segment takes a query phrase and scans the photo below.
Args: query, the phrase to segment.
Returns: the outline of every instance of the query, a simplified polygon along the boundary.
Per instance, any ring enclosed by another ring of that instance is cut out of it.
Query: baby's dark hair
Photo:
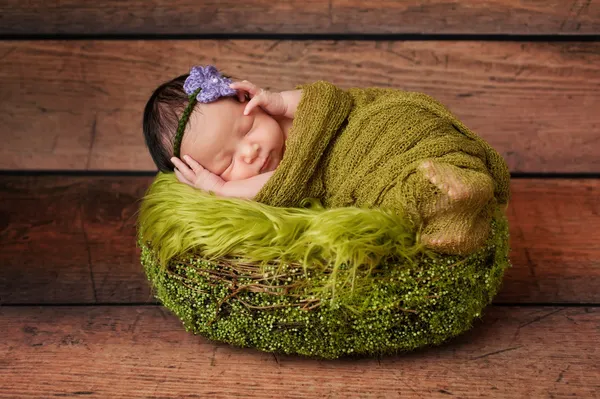
[[[162,84],[154,91],[147,103],[144,110],[143,121],[143,130],[145,141],[154,162],[160,171],[165,172],[173,172],[174,166],[170,159],[173,155],[173,147],[179,119],[189,102],[188,94],[184,91],[183,86],[186,79],[189,75],[185,74]]]

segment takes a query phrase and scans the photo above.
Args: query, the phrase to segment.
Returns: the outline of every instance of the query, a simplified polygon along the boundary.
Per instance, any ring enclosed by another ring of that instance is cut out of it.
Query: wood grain
[[[151,181],[150,177],[79,178],[75,177],[18,177],[0,177],[0,232],[0,261],[2,272],[0,276],[0,298],[3,303],[17,302],[28,303],[72,303],[139,302],[151,299],[146,278],[139,262],[139,251],[136,247],[135,214],[139,203]]]
[[[236,78],[249,80],[271,90],[283,90],[320,79],[330,80],[344,88],[378,86],[425,92],[439,99],[470,127],[504,155],[512,172],[600,172],[600,72],[600,43],[437,42],[339,41],[209,41],[30,41],[0,42],[0,132],[4,140],[0,152],[0,169],[119,170],[156,170],[144,143],[141,126],[143,108],[153,90],[162,82],[187,71],[194,64],[213,63]]]
[[[146,177],[1,176],[0,184],[0,304],[115,303],[153,303],[154,299],[139,261],[139,253],[135,243],[135,222],[139,201],[153,178]],[[600,204],[600,180],[526,179],[512,179],[512,197],[508,211],[511,239],[511,261],[514,265],[506,273],[503,288],[494,303],[600,303]]]
[[[5,306],[0,308],[0,398],[68,396],[147,398],[171,397],[184,398],[299,398],[310,397],[337,398],[358,397],[362,398],[481,397],[508,398],[576,397],[593,398],[600,394],[600,353],[597,347],[600,337],[600,311],[594,307],[492,307],[487,309],[481,322],[477,322],[472,330],[442,346],[407,354],[374,358],[349,358],[327,361],[288,355],[277,355],[216,343],[186,332],[178,319],[163,308],[153,306],[121,307],[116,306],[70,307],[17,307]]]
[[[374,0],[367,2],[356,0],[295,0],[280,2],[261,0],[247,0],[241,7],[238,1],[141,0],[90,2],[75,0],[52,2],[41,0],[4,0],[0,6],[0,35],[35,34],[43,35],[64,34],[88,35],[93,34],[232,34],[324,34],[339,33],[384,34],[419,33],[484,34],[591,34],[600,32],[600,8],[597,2],[586,0],[564,1],[560,0],[544,1],[497,0],[484,2],[472,0],[466,1],[443,0],[417,1]]]
[[[513,179],[511,186],[511,201],[507,213],[510,225],[511,261],[515,266],[508,270],[505,279],[505,287],[497,298],[496,302],[550,302],[557,301],[598,303],[600,295],[579,295],[584,292],[591,293],[600,293],[600,209],[600,180],[534,179]],[[579,298],[573,301],[566,298]]]

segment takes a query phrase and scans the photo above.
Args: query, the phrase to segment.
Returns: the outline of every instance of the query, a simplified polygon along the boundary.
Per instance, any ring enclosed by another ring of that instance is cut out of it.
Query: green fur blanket
[[[426,94],[379,88],[341,90],[329,82],[321,81],[301,87],[303,92],[286,146],[285,155],[274,175],[256,196],[254,200],[273,206],[296,207],[304,198],[317,198],[328,208],[352,206],[365,207],[383,207],[405,215],[425,234],[445,233],[461,239],[451,240],[443,252],[458,254],[471,252],[481,246],[489,230],[489,225],[496,205],[507,205],[509,198],[509,171],[502,157],[488,144],[465,126],[441,104]],[[418,168],[426,160],[432,160],[455,169],[455,179],[472,192],[469,199],[454,202],[451,207],[440,212],[439,202],[443,193]],[[477,194],[487,185],[491,186],[489,197],[477,198]]]

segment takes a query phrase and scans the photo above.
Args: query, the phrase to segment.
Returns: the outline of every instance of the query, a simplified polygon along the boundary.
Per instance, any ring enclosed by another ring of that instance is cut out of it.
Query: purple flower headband
[[[233,82],[228,77],[222,76],[215,66],[209,65],[205,67],[199,66],[192,67],[190,73],[183,86],[184,90],[189,97],[190,102],[184,111],[179,121],[174,143],[174,156],[180,158],[180,148],[185,128],[196,102],[205,103],[213,102],[222,97],[232,96],[236,96],[236,91],[228,86]]]

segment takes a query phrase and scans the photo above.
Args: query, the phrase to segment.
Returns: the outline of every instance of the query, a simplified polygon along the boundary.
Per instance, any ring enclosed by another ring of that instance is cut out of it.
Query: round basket
[[[250,201],[219,198],[178,183],[172,174],[159,174],[143,199],[138,220],[138,244],[141,248],[141,261],[156,298],[182,320],[186,330],[210,339],[242,347],[253,347],[263,351],[328,358],[350,355],[372,355],[389,354],[441,343],[469,329],[499,290],[505,269],[510,266],[508,224],[503,210],[495,209],[487,242],[476,252],[463,256],[439,254],[418,245],[418,232],[400,215],[391,214],[381,209],[338,208],[326,209],[309,203],[306,208],[276,208]]]

